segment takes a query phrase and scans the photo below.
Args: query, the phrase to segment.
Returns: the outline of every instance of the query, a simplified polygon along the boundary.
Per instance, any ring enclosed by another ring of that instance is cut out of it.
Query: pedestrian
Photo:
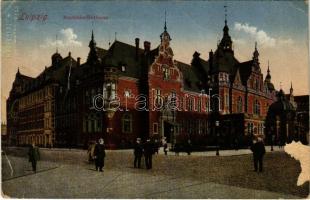
[[[98,171],[98,168],[100,172],[103,172],[104,163],[105,155],[105,150],[104,141],[101,137],[99,140],[99,144],[96,144],[94,152],[94,156],[95,160],[96,171]]]
[[[168,145],[166,141],[167,140],[163,140],[163,147],[165,155],[167,155],[168,149]]]
[[[158,140],[156,139],[155,138],[154,145],[154,151],[157,155],[159,152],[160,144]]]
[[[251,151],[253,152],[254,170],[256,173],[258,169],[260,173],[261,172],[263,171],[263,157],[266,151],[265,152],[265,147],[263,141],[264,140],[260,137],[256,138],[255,138],[251,147]]]
[[[151,169],[152,167],[152,155],[154,151],[153,150],[153,146],[150,140],[151,139],[147,139],[147,140],[144,145],[144,150],[145,164],[147,169]]]
[[[234,147],[236,151],[239,149],[239,143],[237,138],[235,138],[234,141]]]
[[[192,146],[191,141],[189,138],[188,140],[185,146],[186,146],[186,151],[189,156],[191,153]]]
[[[143,153],[143,147],[141,143],[141,138],[137,138],[134,148],[134,168],[139,167],[137,168],[141,168],[141,160]]]
[[[40,159],[40,155],[38,147],[34,144],[36,143],[32,143],[32,144],[29,149],[28,156],[29,154],[29,162],[33,163],[32,164],[32,169],[35,174],[36,172],[37,161]]]
[[[180,143],[176,142],[174,146],[175,155],[178,156],[179,156],[179,153],[181,149]]]

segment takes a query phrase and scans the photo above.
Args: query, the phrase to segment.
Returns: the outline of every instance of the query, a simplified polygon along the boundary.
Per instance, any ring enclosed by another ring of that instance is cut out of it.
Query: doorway
[[[171,143],[171,139],[172,129],[172,127],[173,129],[172,124],[168,123],[169,122],[164,121],[164,137],[166,137],[166,139],[167,143]]]

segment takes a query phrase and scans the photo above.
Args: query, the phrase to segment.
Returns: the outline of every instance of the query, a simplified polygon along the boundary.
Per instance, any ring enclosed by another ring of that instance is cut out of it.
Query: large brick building
[[[33,142],[43,146],[84,146],[90,141],[101,137],[105,138],[107,145],[111,147],[131,144],[138,137],[167,138],[168,142],[173,143],[190,138],[194,144],[214,144],[219,138],[221,145],[229,147],[235,140],[244,145],[253,133],[264,134],[264,122],[268,107],[275,99],[276,91],[272,83],[269,68],[264,80],[259,61],[259,54],[256,44],[251,59],[245,62],[240,62],[235,58],[228,26],[226,20],[222,39],[214,52],[210,50],[208,60],[201,59],[199,52],[194,52],[191,62],[187,64],[174,60],[173,50],[170,46],[171,39],[165,22],[164,30],[160,37],[160,43],[152,50],[150,42],[145,40],[141,49],[139,38],[135,38],[135,45],[126,44],[116,40],[107,50],[97,47],[93,32],[89,44],[90,48],[86,63],[82,63],[80,58],[74,59],[70,53],[64,58],[57,52],[52,55],[52,63],[50,67],[46,67],[42,73],[35,78],[25,76],[18,71],[9,97],[7,101],[7,122],[11,143],[21,145]]]

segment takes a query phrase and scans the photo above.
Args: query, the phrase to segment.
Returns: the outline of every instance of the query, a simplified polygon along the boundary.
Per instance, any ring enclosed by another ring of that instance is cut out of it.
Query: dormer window
[[[163,76],[164,80],[169,79],[170,75],[170,72],[168,68],[164,67],[163,68]]]

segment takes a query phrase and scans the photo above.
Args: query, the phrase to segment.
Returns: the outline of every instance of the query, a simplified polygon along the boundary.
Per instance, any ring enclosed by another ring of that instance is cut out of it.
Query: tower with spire
[[[59,54],[58,50],[57,33],[56,35],[56,39],[55,43],[56,47],[56,51],[52,56],[51,58],[52,62],[52,66],[57,66],[62,59],[63,59],[61,55]]]
[[[294,96],[292,82],[291,83],[291,84],[289,92],[289,101],[294,105],[295,105]]]
[[[171,40],[170,34],[167,32],[167,27],[166,14],[166,10],[165,12],[165,16],[164,27],[164,31],[160,36],[161,42],[165,41],[166,42],[170,42]]]
[[[218,46],[220,46],[218,47],[225,51],[231,51],[231,52],[233,51],[232,47],[232,43],[231,36],[229,34],[229,28],[227,24],[227,7],[226,5],[224,6],[225,10],[225,24],[223,30],[223,36]]]
[[[173,52],[170,46],[170,43],[171,39],[170,35],[167,30],[167,29],[166,12],[165,10],[165,18],[164,25],[164,29],[163,34],[162,32],[160,36],[161,42],[159,49],[159,53],[165,57],[165,58],[168,57],[172,58],[173,56]]]
[[[91,64],[95,64],[99,62],[99,58],[97,52],[95,39],[94,41],[94,34],[92,29],[91,41],[90,39],[89,46],[90,50],[87,58],[87,63]]]
[[[271,81],[270,67],[269,60],[268,60],[267,75],[266,75],[264,83],[267,88],[269,92],[271,92],[275,91],[275,88],[272,82]]]
[[[253,59],[253,65],[255,69],[255,70],[260,72],[261,71],[260,66],[259,57],[259,53],[257,47],[257,42],[255,42],[255,48],[253,54],[252,61]]]

